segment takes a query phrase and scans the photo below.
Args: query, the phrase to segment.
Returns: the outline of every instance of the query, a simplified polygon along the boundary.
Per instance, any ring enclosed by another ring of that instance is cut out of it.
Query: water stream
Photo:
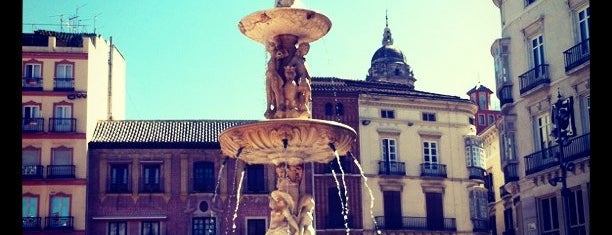
[[[370,216],[372,220],[377,234],[381,234],[382,233],[378,228],[377,223],[373,214],[374,201],[374,197],[372,191],[367,182],[367,178],[359,162],[351,152],[348,152],[347,155],[350,155],[353,159],[354,164],[356,165],[360,172],[360,174],[364,181],[364,185],[368,191],[370,198],[370,205],[369,210]]]
[[[236,204],[232,220],[232,231],[235,235],[235,231],[237,227],[236,224],[236,219],[238,215],[237,214],[240,202],[241,195],[240,194],[244,177],[246,165],[245,168],[243,168],[241,172],[237,190],[236,193]]]
[[[339,154],[335,149],[334,151],[334,155],[341,174],[341,177],[344,190],[344,200],[342,200],[341,192],[339,183],[335,172],[333,168],[332,169],[332,173],[336,182],[336,183],[341,201],[342,207],[342,212],[345,226],[347,234],[349,234],[350,229],[348,223],[348,215],[349,211],[348,204],[348,198],[349,200],[347,189],[345,178],[345,173],[341,163]]]

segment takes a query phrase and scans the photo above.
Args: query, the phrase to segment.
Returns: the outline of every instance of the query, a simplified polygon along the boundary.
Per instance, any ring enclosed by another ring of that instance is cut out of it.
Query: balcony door
[[[55,120],[53,124],[54,126],[54,130],[58,132],[68,132],[72,131],[71,125],[72,121],[72,106],[68,105],[59,105],[55,106],[54,116]]]
[[[426,196],[427,226],[429,230],[443,230],[444,226],[443,208],[442,195],[441,193],[425,193]]]
[[[402,214],[401,207],[402,209],[401,202],[401,195],[399,191],[383,191],[384,215],[384,223],[385,228],[390,229],[398,229],[402,227]]]

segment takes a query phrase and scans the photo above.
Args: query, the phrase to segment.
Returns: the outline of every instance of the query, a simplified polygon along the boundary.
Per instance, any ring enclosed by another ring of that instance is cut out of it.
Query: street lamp
[[[568,133],[567,129],[570,129],[572,108],[571,100],[563,98],[558,90],[557,101],[552,106],[552,114],[554,118],[554,125],[551,134],[554,137],[559,149],[555,154],[557,161],[561,170],[561,176],[555,177],[548,180],[549,184],[555,187],[559,181],[562,185],[562,189],[561,192],[565,222],[565,226],[564,227],[566,235],[570,234],[569,196],[570,192],[567,186],[567,172],[569,171],[573,172],[575,167],[575,163],[566,161],[564,154],[564,147],[569,145],[571,141],[569,138],[572,133]]]

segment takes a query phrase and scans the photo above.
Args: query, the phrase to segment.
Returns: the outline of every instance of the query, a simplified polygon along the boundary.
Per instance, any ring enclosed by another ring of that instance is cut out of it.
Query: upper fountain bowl
[[[330,19],[323,15],[314,11],[300,8],[280,7],[258,11],[243,18],[238,25],[240,32],[255,41],[265,44],[276,36],[286,34],[293,35],[298,37],[298,42],[303,42],[310,43],[322,37],[328,33],[331,27],[331,23]]]
[[[249,164],[274,164],[287,163],[291,165],[297,165],[307,162],[327,163],[335,158],[335,153],[345,155],[356,141],[357,135],[354,129],[344,124],[332,121],[314,119],[286,118],[260,121],[230,128],[220,134],[219,139],[223,155],[240,159]]]

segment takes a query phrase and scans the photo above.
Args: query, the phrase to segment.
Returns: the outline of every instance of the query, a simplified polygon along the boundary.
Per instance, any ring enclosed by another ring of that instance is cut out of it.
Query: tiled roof
[[[102,120],[97,122],[92,139],[89,143],[89,148],[199,148],[214,147],[219,148],[218,137],[221,132],[231,127],[249,123],[257,121],[253,120]]]
[[[342,79],[334,77],[313,77],[311,85],[313,92],[356,92],[362,94],[366,94],[401,97],[412,98],[419,98],[435,100],[446,100],[460,102],[471,102],[470,100],[454,96],[434,93],[415,90],[410,88],[410,86],[406,85],[388,82],[383,82],[377,81],[375,82],[369,81]]]

